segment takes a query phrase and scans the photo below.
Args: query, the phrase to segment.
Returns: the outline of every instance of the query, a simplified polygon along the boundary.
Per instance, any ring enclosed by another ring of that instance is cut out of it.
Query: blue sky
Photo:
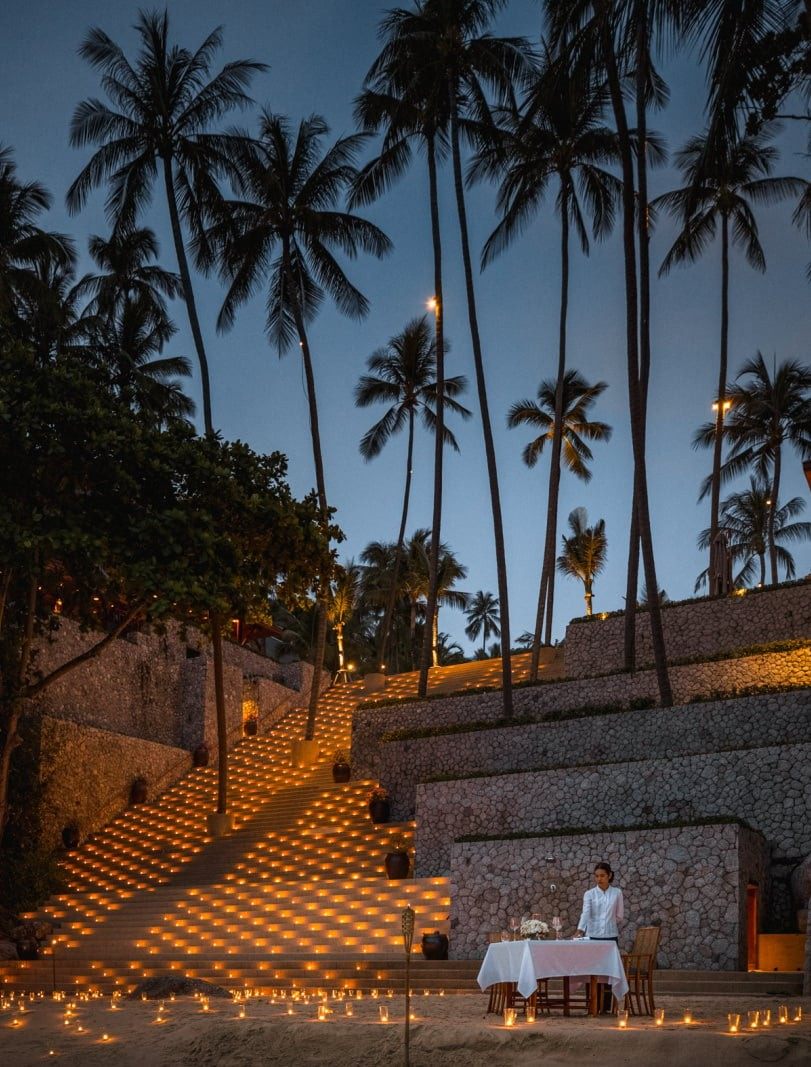
[[[392,440],[378,459],[365,464],[358,453],[358,440],[380,413],[353,408],[352,392],[368,356],[422,310],[433,286],[425,166],[419,161],[391,194],[365,212],[392,237],[396,250],[387,260],[350,263],[349,274],[371,300],[371,314],[359,325],[325,306],[311,333],[322,426],[328,495],[346,537],[340,556],[357,556],[368,540],[396,538],[405,462],[405,438]],[[519,459],[527,434],[506,429],[505,414],[514,400],[534,395],[540,379],[554,375],[559,295],[558,225],[550,207],[515,246],[475,281],[500,473],[508,560],[512,633],[516,635],[533,626],[545,515],[547,463],[528,471]],[[717,374],[720,251],[713,247],[700,262],[653,283],[653,351],[648,446],[651,507],[660,583],[672,599],[687,597],[704,562],[695,545],[696,535],[708,522],[708,506],[695,501],[711,458],[689,446],[695,427],[709,417]],[[86,29],[97,24],[131,51],[136,6],[121,0],[30,0],[4,5],[0,14],[0,140],[14,147],[21,177],[41,179],[55,196],[47,225],[72,233],[84,250],[88,234],[106,232],[101,192],[73,219],[64,208],[64,191],[89,155],[68,146],[68,125],[76,103],[100,92],[97,75],[76,53]],[[193,48],[218,23],[226,30],[222,60],[250,57],[270,64],[252,87],[256,102],[297,120],[315,111],[325,116],[335,135],[352,132],[352,101],[377,50],[376,27],[386,6],[374,0],[278,0],[274,3],[171,0],[169,9],[174,40]],[[610,384],[593,413],[614,427],[611,443],[597,447],[589,485],[563,475],[560,515],[582,504],[592,519],[605,518],[609,545],[607,568],[595,584],[595,610],[622,608],[631,482],[624,341],[624,289],[618,232],[584,258],[573,250],[570,298],[569,363],[591,380]],[[241,437],[258,450],[288,453],[293,490],[303,495],[314,482],[303,375],[296,352],[279,360],[264,338],[262,300],[246,305],[228,335],[214,332],[223,292],[215,280],[195,279],[211,368],[214,423],[227,438]],[[731,280],[730,369],[761,350],[768,357],[808,360],[809,288],[803,274],[811,249],[790,221],[791,206],[783,205],[757,213],[769,271],[757,275],[734,253]],[[491,519],[479,416],[454,427],[462,452],[447,454],[443,536],[470,571],[464,589],[496,591]],[[469,376],[468,407],[477,408],[450,174],[444,173],[441,190],[449,373]],[[651,121],[674,150],[703,125],[703,75],[690,56],[677,56],[663,66],[673,93],[669,107]],[[430,525],[432,444],[424,432],[417,443],[410,529]],[[494,225],[494,190],[484,187],[470,191],[469,210],[473,247],[477,252]],[[538,36],[541,6],[528,0],[513,0],[497,26],[503,32]],[[801,132],[796,126],[781,135],[779,173],[810,177]],[[554,636],[562,637],[566,621],[584,610],[580,585],[559,575]],[[158,232],[165,266],[176,265],[159,189],[144,221]],[[783,496],[809,497],[798,457],[786,456]],[[175,308],[179,331],[166,353],[195,356],[182,304]],[[664,218],[653,239],[652,260],[657,266],[673,238],[673,225]],[[445,610],[439,624],[467,647],[463,615]],[[678,175],[666,166],[652,178],[652,196],[678,185]],[[811,546],[795,550],[798,576],[811,570]],[[196,377],[191,392],[200,400]]]

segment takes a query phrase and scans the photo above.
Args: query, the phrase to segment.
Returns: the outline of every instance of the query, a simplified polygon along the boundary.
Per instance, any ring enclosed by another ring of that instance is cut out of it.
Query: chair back
[[[651,958],[651,963],[652,969],[656,967],[656,958],[661,932],[661,926],[646,926],[637,928],[635,935],[633,946],[631,950],[631,955],[638,956],[647,956]]]

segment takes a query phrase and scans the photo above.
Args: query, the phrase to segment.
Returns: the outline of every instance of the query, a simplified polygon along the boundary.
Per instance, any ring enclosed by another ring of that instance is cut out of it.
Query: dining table
[[[564,979],[564,1006],[568,1005],[569,985],[588,982],[590,986],[589,1011],[594,1015],[597,1010],[596,984],[601,981],[609,984],[617,1001],[621,1003],[628,991],[628,984],[620,952],[615,941],[579,939],[501,941],[490,944],[477,977],[479,986],[483,990],[497,983],[515,983],[517,991],[522,997],[530,997],[537,989],[538,979],[560,978]]]

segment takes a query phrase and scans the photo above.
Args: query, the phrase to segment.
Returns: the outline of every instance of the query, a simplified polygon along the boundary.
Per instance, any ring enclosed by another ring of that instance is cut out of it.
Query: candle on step
[[[618,1009],[617,1014],[617,1025],[619,1029],[627,1029],[629,1012],[625,1009]]]
[[[728,1021],[728,1029],[730,1033],[738,1033],[740,1026],[740,1019],[741,1017],[739,1013],[728,1013],[727,1017]]]

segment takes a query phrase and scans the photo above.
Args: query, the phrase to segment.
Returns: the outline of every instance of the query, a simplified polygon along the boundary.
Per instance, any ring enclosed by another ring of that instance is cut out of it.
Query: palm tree
[[[475,641],[481,633],[482,638],[481,659],[486,657],[486,645],[490,636],[501,636],[499,602],[493,594],[479,590],[471,597],[466,613],[468,624],[465,628],[465,633],[471,641]]]
[[[253,141],[245,134],[234,136],[235,186],[240,201],[233,203],[208,235],[220,254],[221,271],[230,283],[218,320],[219,328],[230,328],[237,310],[263,283],[267,285],[266,333],[281,356],[297,339],[304,366],[319,508],[325,535],[329,521],[313,364],[307,329],[328,292],[342,313],[359,320],[368,312],[368,301],[349,279],[333,254],[339,249],[352,259],[361,251],[380,257],[391,250],[391,243],[379,227],[337,206],[357,175],[355,160],[364,135],[342,137],[324,151],[323,140],[329,131],[324,119],[315,115],[301,121],[294,137],[288,119],[265,110],[261,113],[259,138]],[[319,623],[305,740],[313,740],[327,622],[323,591],[319,597]]]
[[[797,361],[783,361],[770,372],[759,351],[756,357],[744,363],[733,385],[727,387],[731,410],[724,434],[729,446],[728,458],[721,468],[720,479],[724,482],[752,469],[760,482],[769,485],[769,497],[776,503],[780,498],[783,444],[787,443],[796,448],[803,460],[811,458],[811,371],[808,366]],[[767,539],[770,561],[770,578],[772,585],[778,582],[778,556],[775,535],[775,504],[767,524]],[[716,423],[706,423],[695,433],[694,447],[714,445],[717,430]],[[705,496],[711,489],[709,477],[704,484],[701,496]]]
[[[458,642],[452,640],[448,634],[441,632],[437,635],[436,647],[439,666],[447,666],[459,664],[465,662],[464,652],[461,646]]]
[[[573,510],[567,518],[571,534],[562,538],[562,553],[557,560],[557,567],[563,573],[583,582],[587,617],[593,614],[593,585],[595,577],[603,570],[606,561],[607,545],[604,520],[600,519],[592,528],[587,525],[587,513],[585,508],[580,507]],[[654,604],[659,604],[658,597]]]
[[[125,301],[141,301],[144,312],[148,310],[155,323],[165,323],[170,319],[166,299],[182,298],[183,292],[179,275],[165,270],[153,261],[158,258],[159,246],[154,233],[150,229],[137,227],[127,231],[114,231],[107,240],[99,236],[91,236],[88,243],[89,252],[99,272],[84,275],[78,284],[78,293],[88,301],[83,313],[111,318]]]
[[[709,150],[707,133],[691,138],[676,158],[685,179],[684,187],[658,197],[653,203],[664,207],[682,221],[683,226],[660,268],[660,275],[667,273],[674,264],[698,259],[721,228],[721,324],[713,458],[711,482],[710,543],[714,540],[718,527],[724,421],[727,409],[726,385],[728,377],[729,290],[730,245],[742,248],[748,263],[760,272],[765,271],[766,263],[753,210],[754,205],[773,203],[802,190],[805,183],[795,178],[777,178],[769,176],[777,157],[777,149],[769,143],[776,130],[774,126],[749,136],[736,136],[731,139],[716,137],[713,150]]]
[[[344,641],[344,629],[360,604],[361,568],[352,559],[338,569],[331,584],[330,595],[328,603],[328,620],[335,630],[338,658],[338,672],[346,671],[346,663]]]
[[[37,223],[40,215],[51,206],[51,198],[46,189],[38,182],[23,183],[19,180],[11,149],[0,143],[0,319],[12,322],[18,317],[20,300],[30,300],[32,285],[36,287],[35,272],[47,259],[65,268],[72,266],[75,254],[71,240],[62,235],[45,231]]]
[[[93,188],[109,180],[106,210],[116,230],[125,233],[135,227],[139,212],[149,203],[158,174],[162,174],[184,299],[200,368],[205,435],[214,436],[208,362],[199,321],[181,222],[200,242],[199,262],[205,264],[208,257],[202,233],[205,220],[220,200],[217,178],[232,173],[229,138],[209,131],[212,124],[234,108],[243,108],[252,103],[246,92],[253,75],[268,68],[263,64],[248,60],[232,61],[211,77],[213,56],[222,45],[222,28],[215,28],[195,51],[170,44],[168,12],[140,12],[135,27],[142,47],[134,64],[101,28],[90,29],[78,52],[102,75],[102,84],[113,106],[91,98],[77,105],[71,124],[70,140],[73,147],[100,146],[68,189],[67,204],[72,213],[81,210]],[[212,612],[211,624],[218,745],[218,815],[227,813],[227,736],[222,657],[222,620]]]
[[[68,209],[80,211],[92,190],[106,179],[111,182],[105,207],[117,231],[127,232],[134,227],[139,212],[148,204],[160,170],[163,178],[175,249],[189,321],[200,366],[205,433],[213,434],[208,364],[193,291],[181,222],[198,239],[209,211],[220,201],[217,177],[232,174],[230,138],[209,131],[212,124],[234,108],[243,109],[252,102],[246,92],[254,74],[266,70],[265,64],[247,60],[232,61],[211,77],[213,56],[223,43],[221,26],[212,31],[195,51],[170,44],[168,12],[140,12],[135,27],[142,47],[134,64],[101,28],[89,30],[78,53],[102,74],[102,84],[114,107],[92,98],[77,105],[71,124],[70,143],[77,147],[100,146],[67,191]]]
[[[556,179],[555,209],[561,223],[561,287],[557,380],[562,387],[566,370],[570,227],[574,228],[584,254],[588,255],[590,245],[584,218],[591,214],[594,237],[602,238],[610,232],[621,183],[600,164],[615,161],[618,155],[616,133],[601,121],[607,102],[606,89],[571,63],[568,53],[554,58],[546,47],[543,67],[535,76],[520,111],[505,108],[503,128],[495,139],[485,127],[483,144],[473,162],[472,175],[502,176],[497,205],[502,219],[485,244],[482,256],[483,267],[493,260],[534,218],[546,197],[552,178]],[[564,396],[556,394],[554,410],[556,431],[552,435],[552,451],[547,508],[547,522],[530,677],[536,678],[545,617],[547,644],[551,639],[554,586],[554,559],[559,491],[561,426]]]
[[[429,586],[426,609],[428,620],[420,667],[418,695],[426,695],[430,653],[428,638],[436,612],[443,480],[445,377],[444,303],[437,165],[447,151],[448,108],[446,94],[425,78],[414,78],[419,50],[417,43],[400,34],[401,10],[395,10],[385,15],[378,33],[384,41],[383,48],[366,75],[363,90],[356,102],[355,119],[366,132],[384,133],[380,154],[368,163],[358,175],[352,202],[367,203],[378,198],[410,165],[414,143],[425,149],[428,170],[429,202],[433,257],[434,291],[429,305],[434,313],[434,346],[436,362],[436,417],[431,542],[433,549],[429,562]]]
[[[512,717],[512,685],[510,655],[508,594],[503,529],[496,460],[490,416],[474,286],[462,168],[460,127],[469,116],[482,119],[486,87],[506,100],[512,97],[515,79],[528,71],[530,50],[524,38],[498,38],[487,33],[488,26],[507,0],[417,0],[414,9],[391,11],[387,21],[393,50],[403,58],[402,82],[408,86],[405,93],[436,102],[439,113],[448,120],[455,193],[461,243],[468,312],[490,492],[502,626],[502,687],[505,718]]]
[[[431,634],[431,644],[432,666],[439,666],[438,639],[439,631],[438,627],[439,607],[445,606],[464,611],[469,604],[469,595],[455,588],[456,583],[467,577],[467,567],[460,563],[447,544],[443,543],[440,546],[437,576],[436,610],[432,619]]]
[[[787,581],[795,576],[793,555],[779,542],[798,542],[811,539],[811,522],[788,522],[802,513],[806,504],[800,497],[794,497],[781,506],[772,507],[771,488],[754,477],[750,477],[750,488],[730,495],[721,505],[719,525],[729,535],[729,548],[733,562],[741,567],[733,582],[737,586],[751,585],[758,578],[758,587],[766,585],[766,555],[769,548],[769,524],[773,520],[775,548],[778,565],[783,567]],[[698,546],[703,549],[709,548],[710,529],[706,528],[698,537]],[[708,580],[708,568],[698,576],[695,585],[696,593]]]
[[[558,466],[550,473],[550,508],[554,507],[556,515],[560,481],[561,455],[567,469],[585,482],[591,481],[591,472],[587,465],[594,457],[586,441],[609,441],[613,430],[606,423],[588,420],[588,411],[607,387],[606,382],[599,382],[592,386],[574,369],[565,372],[562,382],[542,381],[539,387],[536,401],[526,399],[513,404],[508,414],[508,427],[526,425],[540,430],[540,434],[526,445],[523,452],[523,459],[528,467],[535,467],[547,441],[552,441],[552,463]],[[545,644],[551,644],[551,638],[554,596],[554,572],[548,575],[548,587],[539,607],[546,601],[546,623]],[[538,631],[532,645],[533,657],[540,648]],[[552,482],[554,482],[554,500],[551,499]],[[547,522],[552,521],[551,511]]]
[[[426,429],[435,432],[437,391],[435,340],[424,316],[412,320],[401,333],[391,338],[387,346],[374,352],[366,362],[370,373],[362,376],[355,390],[355,404],[362,408],[381,401],[390,405],[384,415],[365,434],[360,443],[361,455],[368,461],[377,456],[391,437],[406,426],[408,430],[405,485],[401,518],[391,583],[391,591],[381,632],[379,658],[381,665],[385,661],[406,529],[411,487],[415,420],[420,414]],[[462,375],[444,380],[444,404],[464,418],[470,418],[471,412],[454,398],[464,393],[467,383]],[[444,442],[458,451],[458,444],[452,432],[443,425]]]

